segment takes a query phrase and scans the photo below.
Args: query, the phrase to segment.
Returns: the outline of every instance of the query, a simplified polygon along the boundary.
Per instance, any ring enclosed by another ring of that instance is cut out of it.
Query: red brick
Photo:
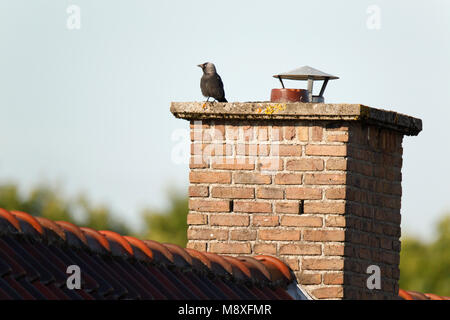
[[[308,241],[344,241],[345,239],[345,231],[343,230],[304,230],[303,239],[303,240]]]
[[[303,175],[298,173],[277,173],[275,177],[275,183],[281,185],[298,184],[302,184],[302,179]]]
[[[323,276],[323,283],[326,284],[344,284],[344,275],[342,272],[336,273],[325,273]]]
[[[270,152],[270,145],[268,144],[242,144],[242,143],[236,145],[236,153],[237,155],[248,156],[268,156]]]
[[[346,170],[347,166],[347,160],[342,158],[338,158],[336,159],[328,159],[326,163],[326,169],[329,170]]]
[[[269,229],[261,229],[263,230],[259,230],[259,240],[272,240],[285,241],[300,240],[300,230],[291,230]]]
[[[330,134],[330,132],[327,136],[327,141],[330,142],[348,142],[348,134],[349,133],[345,132],[341,134]]]
[[[302,146],[300,145],[285,145],[281,144],[283,145],[278,145],[272,146],[272,155],[287,156],[301,156],[302,154]]]
[[[346,188],[344,187],[342,188],[331,188],[326,190],[325,195],[327,199],[345,199],[346,195]]]
[[[276,255],[277,249],[275,244],[267,243],[256,243],[258,244],[254,244],[253,251],[256,255],[257,254]]]
[[[326,219],[326,226],[329,227],[345,227],[346,225],[346,221],[345,217],[341,215],[342,216],[327,216]]]
[[[224,243],[217,243],[213,242],[209,244],[209,251],[213,253],[224,254],[247,254],[251,253],[251,247],[250,243],[246,242],[242,242],[234,243],[230,242]]]
[[[341,257],[341,259],[337,259],[331,258],[332,259],[314,258],[304,258],[302,262],[302,269],[309,270],[343,270],[344,266],[344,261]]]
[[[321,141],[323,137],[323,128],[320,126],[312,126],[312,130],[311,139],[313,141]]]
[[[270,184],[271,182],[271,176],[269,175],[265,175],[257,173],[237,172],[235,172],[233,176],[235,184]]]
[[[230,160],[230,158],[221,158],[217,159],[215,157],[212,163],[212,168],[214,169],[225,170],[254,170],[255,166],[253,162],[253,160],[242,158],[235,158]]]
[[[257,135],[257,139],[260,141],[267,141],[268,139],[268,128],[267,126],[263,126],[261,127],[257,127],[256,129]]]
[[[318,200],[322,199],[322,190],[320,189],[315,188],[297,187],[288,187],[290,188],[286,188],[286,198],[289,199],[301,199],[305,200],[307,199],[314,200],[314,199]]]
[[[253,215],[252,218],[252,225],[255,226],[259,227],[260,226],[267,226],[265,227],[271,226],[275,226],[279,225],[279,220],[278,216],[274,215]]]
[[[284,139],[287,140],[293,140],[295,138],[295,134],[296,128],[293,126],[285,126],[284,129]]]
[[[336,123],[334,123],[336,124],[331,127],[327,127],[327,131],[329,132],[338,131],[342,131],[347,132],[349,130],[349,126],[347,125],[340,125]]]
[[[230,240],[244,241],[248,241],[255,240],[256,238],[256,230],[251,230],[246,229],[242,230],[231,230],[230,233]]]
[[[186,246],[188,248],[204,252],[207,250],[207,242],[189,241]]]
[[[272,126],[270,132],[270,140],[273,141],[278,141],[282,140],[283,127],[279,126]]]
[[[204,156],[202,157],[206,158],[210,156],[231,156],[233,153],[233,145],[229,144],[221,143],[191,143],[191,155]]]
[[[303,272],[297,276],[298,278],[298,282],[303,285],[316,285],[321,283],[321,274],[317,273],[307,273]]]
[[[225,136],[225,126],[223,125],[214,125],[213,129],[212,127],[213,138],[216,140],[224,140]]]
[[[343,288],[341,287],[322,287],[324,288],[319,288],[315,289],[312,291],[312,295],[318,299],[343,298],[341,297],[345,296],[343,294]]]
[[[189,186],[189,197],[208,197],[209,193],[208,188],[207,186]]]
[[[324,247],[324,255],[329,256],[344,256],[345,250],[345,248],[343,244],[325,244]]]
[[[202,225],[207,224],[207,215],[203,214],[199,214],[189,213],[187,216],[187,224],[190,225]]]
[[[254,127],[252,126],[243,126],[245,127],[241,127],[243,140],[245,141],[249,141],[253,140],[254,136],[253,129],[254,131]]]
[[[305,202],[304,207],[304,213],[325,214],[344,214],[345,212],[345,203],[341,202]]]
[[[212,226],[248,226],[250,220],[249,216],[245,215],[225,214],[223,215],[211,215],[209,218],[211,227]]]
[[[381,248],[391,250],[392,248],[392,240],[384,238],[381,238],[380,241],[380,246]]]
[[[226,138],[230,140],[238,140],[239,138],[239,127],[235,126],[231,126],[227,125],[225,129],[226,129]]]
[[[212,132],[208,129],[203,129],[197,130],[199,129],[193,129],[195,130],[191,130],[190,133],[191,141],[202,142],[208,142],[212,140]]]
[[[277,188],[268,188],[264,187],[262,188],[258,188],[257,191],[257,198],[264,199],[283,199],[284,195],[284,193],[283,189]]]
[[[315,173],[311,174],[305,174],[304,184],[315,185],[341,185],[345,184],[346,180],[346,174],[342,173],[343,174],[338,174],[319,173]]]
[[[209,167],[209,161],[201,156],[191,156],[190,159],[189,168],[192,169],[204,169]]]
[[[211,126],[207,123],[201,121],[197,121],[191,121],[190,124],[190,129],[201,129],[199,130],[209,129],[210,127]]]
[[[244,201],[235,201],[234,204],[234,211],[236,212],[257,213],[271,213],[272,211],[272,206],[270,202],[264,202]]]
[[[283,255],[320,255],[321,253],[321,245],[317,244],[282,244],[284,245],[280,245],[280,254]]]
[[[282,261],[286,263],[293,271],[297,271],[300,270],[299,263],[299,259],[297,258],[287,258],[285,255],[283,258],[282,256]]]
[[[319,156],[346,156],[347,154],[347,147],[344,145],[307,145],[306,148],[306,155]]]
[[[286,170],[299,171],[314,171],[312,170],[320,171],[324,169],[324,164],[322,159],[299,159],[297,160],[288,160],[286,164]]]
[[[201,130],[192,130],[190,131],[190,135],[191,141],[199,142],[203,142],[207,141],[208,142],[212,140],[211,134],[209,130],[205,130],[199,129]]]
[[[301,126],[300,126],[296,128],[296,133],[298,140],[303,141],[308,141],[309,137],[309,127]]]
[[[279,157],[269,157],[267,158],[260,158],[257,164],[257,170],[264,171],[282,171],[284,167],[284,162],[283,160],[278,158]]]
[[[228,230],[218,229],[214,229],[210,228],[206,229],[192,228],[190,227],[188,230],[188,239],[191,240],[227,240],[228,238]]]
[[[238,187],[212,187],[211,192],[212,197],[215,198],[241,199],[250,199],[254,198],[254,188]]]
[[[229,212],[230,210],[230,201],[211,200],[195,199],[190,199],[189,202],[189,209],[191,210],[205,212]]]
[[[192,183],[215,183],[230,184],[231,182],[231,173],[229,172],[223,172],[201,171],[191,171],[189,175],[191,184]]]
[[[305,227],[322,227],[323,223],[322,218],[320,217],[306,216],[302,216],[296,215],[298,216],[282,216],[281,219],[281,225],[284,226]]]
[[[275,212],[278,213],[297,214],[299,214],[299,211],[300,207],[299,202],[276,202],[275,205]]]

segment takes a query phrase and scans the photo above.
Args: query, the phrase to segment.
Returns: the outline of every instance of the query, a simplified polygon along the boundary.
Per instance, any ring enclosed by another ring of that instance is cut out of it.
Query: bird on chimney
[[[209,62],[197,65],[202,69],[203,73],[200,83],[201,93],[202,91],[203,96],[207,97],[207,101],[203,104],[203,108],[205,108],[207,102],[208,103],[210,98],[212,98],[219,102],[228,102],[225,97],[225,91],[224,93],[223,83],[221,78],[217,72],[214,64]]]

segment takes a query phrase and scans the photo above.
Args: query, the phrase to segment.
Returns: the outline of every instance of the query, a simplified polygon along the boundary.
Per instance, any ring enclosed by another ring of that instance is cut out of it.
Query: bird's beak
[[[201,64],[197,65],[198,67],[203,68],[203,66],[204,65]]]

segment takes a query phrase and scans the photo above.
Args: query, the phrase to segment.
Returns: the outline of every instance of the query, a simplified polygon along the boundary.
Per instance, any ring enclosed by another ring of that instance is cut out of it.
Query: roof
[[[109,231],[98,231],[88,228],[79,227],[71,223],[62,221],[54,222],[48,219],[17,211],[8,211],[0,208],[0,299],[75,299],[79,300],[114,299],[183,299],[187,300],[224,299],[268,299],[272,300],[285,299],[306,299],[307,295],[297,284],[292,270],[285,264],[276,258],[264,255],[252,257],[234,257],[203,252],[191,249],[185,249],[173,244],[164,244],[149,240],[143,240]],[[77,265],[81,272],[81,289],[71,290],[66,284],[71,274],[67,268],[71,265]]]
[[[313,80],[322,80],[329,79],[331,80],[335,79],[339,79],[339,77],[329,74],[326,73],[316,69],[309,66],[304,66],[293,70],[275,75],[272,77],[284,79],[299,80],[308,80],[309,77],[313,78]]]
[[[407,300],[450,300],[450,297],[444,296],[440,296],[435,294],[429,293],[422,293],[414,291],[408,291],[401,289],[399,289],[399,295],[402,299]]]
[[[234,257],[203,252],[192,249],[185,249],[173,244],[164,244],[150,240],[143,240],[109,231],[98,231],[88,228],[80,227],[65,221],[54,221],[41,217],[34,217],[21,211],[10,211],[0,208],[0,300],[11,299],[65,299],[69,300],[126,299],[183,299],[188,300],[223,299],[246,300],[244,299],[299,300],[311,299],[307,293],[297,284],[292,270],[277,258],[265,255],[250,257]],[[448,297],[399,289],[399,297],[406,300],[450,300]],[[66,282],[69,276],[66,269],[73,264],[79,266],[81,271],[81,289],[77,290],[68,289]]]

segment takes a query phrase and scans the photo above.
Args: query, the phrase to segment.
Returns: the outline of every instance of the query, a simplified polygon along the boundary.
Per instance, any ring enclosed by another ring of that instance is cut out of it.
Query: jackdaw
[[[207,97],[207,103],[209,100],[209,98],[213,98],[219,102],[228,102],[225,97],[222,79],[216,71],[215,64],[208,62],[201,64],[197,66],[203,69],[203,75],[201,79],[200,85],[203,96]]]

